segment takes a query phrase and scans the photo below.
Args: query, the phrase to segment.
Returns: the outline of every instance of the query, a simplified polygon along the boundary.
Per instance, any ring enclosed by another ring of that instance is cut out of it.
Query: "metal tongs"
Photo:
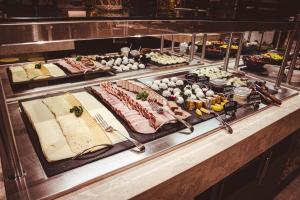
[[[174,114],[170,112],[166,109],[163,109],[163,107],[159,106],[155,101],[151,100],[149,102],[150,106],[151,104],[152,109],[156,111],[156,112],[161,114],[165,112],[166,112],[171,115],[178,121],[180,122],[187,127],[190,131],[189,133],[192,133],[194,131],[194,127],[190,124],[184,120]]]
[[[216,115],[216,119],[219,121],[229,134],[232,134],[233,133],[233,129],[232,128],[220,115],[216,112],[210,109],[209,110],[211,113]]]
[[[251,88],[259,94],[263,99],[263,100],[269,104],[272,104],[276,106],[280,106],[282,102],[281,101],[281,100],[277,98],[273,95],[271,94],[265,89],[256,83],[252,83]]]

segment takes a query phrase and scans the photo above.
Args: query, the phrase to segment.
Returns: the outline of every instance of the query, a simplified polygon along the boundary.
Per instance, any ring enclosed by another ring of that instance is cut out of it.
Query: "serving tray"
[[[89,80],[94,78],[107,76],[111,76],[115,75],[110,68],[110,70],[108,70],[90,71],[86,73],[79,73],[73,74],[68,71],[62,67],[57,63],[54,62],[55,66],[56,65],[65,72],[66,76],[56,77],[51,77],[43,79],[35,79],[26,81],[18,82],[13,82],[11,70],[7,67],[6,69],[9,81],[13,91],[19,91],[28,89],[32,89],[34,88],[60,84],[65,83],[81,81]]]
[[[110,148],[106,148],[92,153],[88,153],[75,160],[71,159],[71,158],[53,162],[48,162],[43,154],[41,146],[39,140],[38,135],[28,117],[26,114],[22,105],[22,102],[26,102],[24,101],[19,101],[21,116],[26,127],[27,132],[36,153],[40,161],[44,171],[47,176],[50,177],[61,173],[81,166],[100,159],[110,156],[129,149],[135,147],[131,142],[127,141],[122,142],[115,144]],[[121,123],[127,130],[130,136],[136,139],[142,143],[145,143],[162,137],[185,128],[182,124],[177,123],[165,125],[155,133],[153,134],[146,135],[134,132],[126,122],[119,116],[97,95],[90,86],[86,88],[70,91],[70,93],[82,92],[85,91],[91,94],[107,108]],[[27,101],[54,96],[65,94],[63,92],[59,93],[48,95],[32,98],[25,100]]]

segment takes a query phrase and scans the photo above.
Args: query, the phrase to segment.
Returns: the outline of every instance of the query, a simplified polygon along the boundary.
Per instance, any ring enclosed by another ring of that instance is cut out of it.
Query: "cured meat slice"
[[[80,69],[76,68],[69,64],[64,60],[61,60],[57,62],[58,64],[66,70],[70,72],[71,73],[75,74],[76,73],[80,73],[81,71]]]
[[[93,87],[92,88],[95,92],[97,94],[106,102],[107,102],[116,113],[129,123],[129,127],[130,125],[135,131],[140,133],[147,134],[155,133],[157,131],[152,127],[150,126],[149,121],[148,119],[147,119],[139,113],[137,115],[133,115],[132,117],[127,118],[126,115],[130,110],[122,100],[113,95],[115,94],[119,97],[120,94],[118,93],[119,91],[113,89],[109,91],[114,94],[110,94],[106,89],[110,86],[104,85],[103,86]],[[118,107],[115,107],[111,105],[107,99],[112,98],[119,102],[117,103]],[[148,123],[143,123],[143,127],[140,126],[139,123],[132,123],[131,124],[132,120],[139,122],[146,122]]]

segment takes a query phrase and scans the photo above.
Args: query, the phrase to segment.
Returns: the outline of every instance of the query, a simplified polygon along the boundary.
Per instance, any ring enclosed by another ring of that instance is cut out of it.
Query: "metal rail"
[[[233,38],[233,33],[230,33],[230,37],[227,48],[226,53],[224,64],[224,65],[223,67],[226,72],[228,70],[228,66],[229,60],[231,49]]]
[[[161,39],[160,48],[160,53],[163,53],[164,49],[164,35],[161,35]]]
[[[3,131],[1,137],[2,141],[3,139],[3,144],[6,151],[6,156],[8,160],[7,160],[9,167],[10,170],[8,175],[9,179],[16,179],[25,175],[22,165],[19,158],[18,150],[15,139],[13,129],[9,115],[9,113],[8,108],[6,103],[6,99],[2,82],[2,79],[0,79],[0,109],[1,113],[0,113],[2,120],[3,126],[2,124]]]
[[[237,53],[235,62],[234,69],[237,70],[239,65],[240,59],[240,58],[242,51],[244,39],[244,33],[240,33],[239,42],[239,44]]]
[[[190,52],[190,61],[193,61],[195,53],[195,47],[196,35],[194,32],[192,35],[191,42],[191,46],[189,50]]]
[[[202,43],[202,47],[201,56],[200,63],[204,63],[203,62],[205,58],[206,46],[207,39],[207,35],[206,32],[203,36]]]
[[[289,71],[288,71],[286,83],[290,84],[291,82],[291,78],[292,80],[293,73],[296,63],[298,54],[300,47],[300,42],[299,33],[298,31],[298,35],[295,48],[293,57],[291,62]]]
[[[288,39],[287,46],[285,51],[283,60],[279,70],[275,86],[274,85],[274,89],[279,89],[280,86],[283,78],[285,69],[288,61],[289,56],[292,46],[294,40],[295,32],[296,31],[291,31],[289,34]]]

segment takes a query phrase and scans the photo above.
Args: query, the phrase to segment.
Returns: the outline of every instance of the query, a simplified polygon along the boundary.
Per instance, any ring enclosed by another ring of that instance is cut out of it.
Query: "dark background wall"
[[[6,14],[7,17],[65,17],[68,10],[87,10],[87,16],[117,16],[121,17],[125,16],[144,17],[183,17],[205,19],[238,20],[270,20],[276,21],[288,20],[289,16],[294,16],[298,13],[300,13],[300,4],[299,0],[123,0],[122,5],[124,9],[119,11],[115,11],[111,13],[98,9],[97,4],[101,0],[18,0],[0,0],[0,11]],[[175,7],[188,8],[196,10],[200,10],[200,12],[184,11],[176,14]]]

